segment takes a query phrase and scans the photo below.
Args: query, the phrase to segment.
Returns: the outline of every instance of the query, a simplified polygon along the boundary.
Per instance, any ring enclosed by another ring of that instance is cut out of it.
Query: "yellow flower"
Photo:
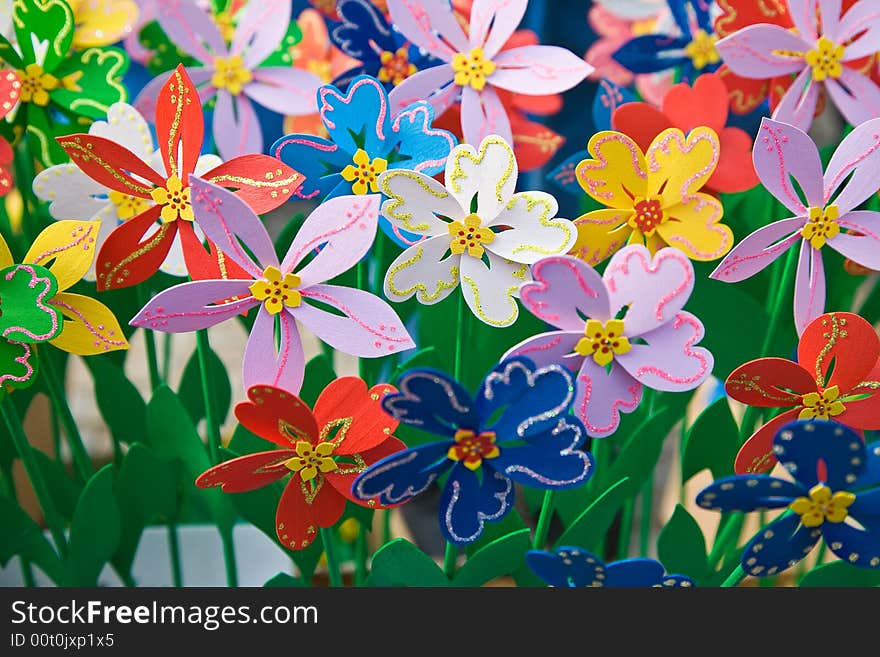
[[[238,95],[242,92],[243,86],[253,79],[252,73],[244,65],[242,57],[238,55],[234,55],[227,58],[217,57],[214,60],[214,72],[211,79],[211,84],[218,89],[226,89],[231,95]]]
[[[482,258],[484,251],[483,244],[490,244],[495,240],[495,234],[488,228],[481,228],[482,221],[477,214],[473,213],[464,218],[464,222],[453,221],[448,224],[448,230],[451,237],[450,250],[454,255],[460,255],[467,251],[470,256],[477,258]]]
[[[188,221],[194,221],[194,216],[190,201],[190,187],[183,187],[181,181],[177,175],[173,175],[166,180],[166,186],[154,188],[151,192],[151,197],[156,204],[162,206],[161,219],[163,223],[169,223],[181,219]]]
[[[109,199],[116,207],[118,219],[127,220],[141,213],[149,207],[149,202],[138,197],[113,190],[110,190],[108,194]]]
[[[845,52],[845,47],[841,45],[835,45],[828,37],[822,36],[817,42],[815,49],[806,53],[804,57],[807,64],[813,68],[812,76],[815,81],[823,81],[829,78],[837,79],[843,74],[842,62]]]
[[[299,472],[303,482],[309,481],[317,476],[318,472],[325,473],[336,470],[338,466],[331,456],[335,446],[330,442],[322,442],[314,446],[306,441],[297,441],[295,451],[297,455],[287,460],[284,465],[294,472]]]
[[[708,33],[702,29],[698,29],[694,34],[691,42],[684,49],[686,54],[691,60],[694,68],[698,71],[712,64],[720,62],[720,56],[715,46],[717,37]]]
[[[575,352],[583,356],[591,356],[597,364],[603,367],[609,364],[615,355],[625,354],[632,349],[627,337],[623,336],[624,328],[624,321],[619,319],[612,319],[603,324],[600,320],[591,319],[586,322],[584,333],[584,337],[579,340],[575,347]]]
[[[716,133],[708,127],[697,127],[686,136],[679,129],[671,128],[659,133],[645,154],[631,138],[621,132],[605,131],[594,134],[587,148],[592,158],[583,160],[576,167],[577,179],[583,190],[606,208],[587,213],[575,220],[579,236],[570,253],[594,265],[604,260],[628,243],[645,244],[652,254],[667,245],[678,248],[693,260],[712,261],[724,256],[734,244],[732,230],[721,222],[724,207],[715,197],[699,191],[711,176],[717,166],[720,146]]]
[[[40,64],[32,63],[26,66],[24,70],[17,70],[21,82],[20,97],[21,102],[31,103],[43,107],[49,104],[50,97],[48,92],[58,89],[61,85],[59,79],[52,75],[45,72]]]
[[[380,55],[380,59],[381,67],[378,72],[377,77],[381,82],[392,82],[395,87],[418,71],[416,66],[409,62],[408,55],[408,48],[402,47],[395,52],[383,51]]]
[[[477,47],[472,49],[468,54],[460,53],[455,54],[451,63],[454,73],[454,84],[461,86],[470,86],[477,91],[482,91],[486,84],[487,78],[493,74],[496,69],[495,62],[485,58],[482,48]]]
[[[789,507],[794,512],[801,516],[801,523],[808,528],[818,527],[825,522],[842,523],[848,516],[848,509],[857,497],[852,493],[844,491],[833,493],[828,486],[819,483],[809,491],[809,497],[799,497],[792,502]]]
[[[249,289],[254,298],[263,302],[266,309],[269,313],[274,315],[279,313],[283,307],[298,307],[301,303],[302,297],[300,292],[296,289],[301,283],[301,278],[291,273],[283,274],[277,267],[269,266],[263,272],[263,279],[254,282]]]
[[[839,387],[836,385],[828,388],[821,393],[812,392],[802,396],[802,402],[803,407],[797,418],[801,420],[807,420],[816,419],[827,420],[843,413],[846,408],[843,402],[838,399],[840,394]]]
[[[387,169],[387,160],[379,157],[371,159],[364,149],[358,149],[353,156],[353,165],[347,165],[341,172],[342,178],[348,182],[353,182],[352,189],[353,194],[360,195],[370,192],[375,193],[379,191],[377,183],[377,177]]]
[[[827,240],[833,238],[841,231],[838,223],[839,211],[837,205],[830,205],[824,208],[814,207],[809,207],[809,219],[802,229],[801,234],[804,239],[808,240],[814,249],[821,249],[825,244]]]

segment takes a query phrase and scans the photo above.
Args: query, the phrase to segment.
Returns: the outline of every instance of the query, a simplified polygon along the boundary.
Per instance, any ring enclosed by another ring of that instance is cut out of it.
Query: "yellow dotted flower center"
[[[226,89],[231,95],[237,95],[241,93],[244,85],[251,81],[253,78],[252,72],[245,67],[241,56],[234,55],[227,58],[217,57],[214,60],[214,73],[211,80],[211,84],[218,89]]]
[[[802,396],[801,402],[803,407],[800,412],[798,418],[802,420],[820,419],[825,420],[835,417],[843,413],[846,409],[845,404],[838,399],[840,394],[838,386],[835,385],[828,388],[821,393],[812,392]]]
[[[341,172],[343,179],[353,183],[352,190],[354,194],[361,195],[370,192],[375,193],[379,191],[377,183],[378,176],[387,169],[388,161],[378,157],[371,160],[368,154],[362,149],[358,149],[353,156],[353,164],[347,165]]]
[[[118,218],[121,220],[131,219],[150,207],[149,201],[141,198],[114,190],[110,190],[108,194],[109,200],[113,203],[116,208]]]
[[[166,186],[154,188],[151,192],[151,198],[158,205],[162,206],[161,219],[164,224],[181,219],[188,221],[195,221],[190,201],[190,186],[183,187],[181,180],[174,174],[166,180]]]
[[[325,473],[336,470],[338,466],[331,456],[334,449],[334,444],[330,442],[320,442],[316,446],[306,441],[297,441],[295,448],[296,455],[285,461],[285,466],[293,472],[299,472],[304,483],[313,479],[320,473]]]
[[[666,218],[660,197],[651,197],[645,198],[637,197],[634,201],[633,207],[634,213],[630,218],[628,222],[629,226],[640,231],[647,236],[651,236],[659,225],[665,221]]]
[[[40,65],[33,63],[27,65],[24,70],[18,70],[17,73],[21,81],[20,100],[23,102],[30,102],[40,106],[46,106],[49,102],[49,97],[48,92],[58,89],[61,85],[59,79],[49,73],[45,73],[43,69]]]
[[[716,48],[717,37],[713,34],[708,33],[702,29],[698,29],[693,35],[692,41],[685,48],[685,53],[690,58],[695,69],[700,70],[710,65],[720,62],[720,56]]]
[[[808,52],[804,55],[806,63],[811,66],[813,79],[817,81],[823,81],[830,77],[835,79],[840,77],[843,71],[842,62],[845,52],[845,47],[841,45],[835,45],[828,37],[822,36],[817,42],[815,49]]]
[[[823,484],[818,484],[809,490],[809,497],[799,497],[792,502],[789,508],[801,517],[801,522],[806,528],[818,527],[825,522],[842,523],[848,516],[848,509],[857,497],[852,493],[844,491],[833,493],[829,487]]]
[[[452,61],[452,66],[455,73],[454,84],[461,86],[470,86],[477,91],[482,91],[486,84],[487,78],[493,74],[496,68],[495,63],[485,57],[482,48],[477,47],[472,49],[468,54],[460,53],[455,54]]]
[[[394,86],[398,85],[417,71],[416,66],[411,63],[408,58],[408,51],[406,47],[401,47],[395,52],[387,51],[383,51],[380,56],[381,67],[378,72],[377,78],[383,82],[392,82]]]
[[[264,307],[269,313],[274,315],[280,312],[283,307],[299,307],[302,301],[302,296],[298,289],[302,279],[296,275],[291,273],[283,274],[276,266],[268,266],[263,273],[263,278],[254,282],[249,289],[254,298],[263,302]]]
[[[615,355],[620,355],[629,352],[631,348],[628,338],[624,336],[624,321],[619,319],[608,320],[604,325],[600,320],[591,319],[586,322],[584,333],[584,337],[579,340],[575,347],[575,352],[586,357],[591,356],[596,363],[603,367],[609,364]]]
[[[482,227],[482,222],[478,214],[472,213],[465,218],[463,222],[453,221],[449,223],[448,230],[451,237],[450,250],[454,255],[461,255],[466,251],[471,257],[482,258],[484,251],[483,245],[492,243],[495,239],[495,234],[489,227]]]
[[[467,429],[458,429],[454,436],[455,443],[448,450],[447,457],[454,461],[461,461],[465,467],[471,470],[476,470],[481,466],[482,460],[495,458],[500,455],[500,450],[496,443],[496,434],[488,430],[480,433]]]
[[[834,237],[841,231],[838,223],[839,213],[837,205],[830,205],[824,208],[814,207],[809,208],[808,221],[804,226],[801,232],[802,237],[810,242],[811,246],[815,249],[820,249],[825,245],[826,241]]]

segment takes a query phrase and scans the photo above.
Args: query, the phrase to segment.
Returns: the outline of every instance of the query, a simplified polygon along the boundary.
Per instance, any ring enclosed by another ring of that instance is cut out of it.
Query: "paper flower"
[[[827,421],[806,421],[779,425],[773,441],[773,450],[792,480],[765,475],[746,475],[727,477],[716,481],[698,494],[697,503],[703,508],[727,512],[745,512],[787,509],[757,533],[742,550],[741,564],[745,572],[754,576],[772,576],[797,564],[809,554],[821,538],[835,555],[854,566],[866,568],[880,568],[880,482],[867,474],[880,468],[880,444],[865,446],[858,434],[843,425]]]
[[[836,312],[822,315],[810,323],[801,335],[796,362],[780,358],[762,358],[745,363],[730,374],[725,383],[726,392],[732,398],[748,405],[765,408],[790,408],[756,430],[741,448],[736,458],[735,470],[738,474],[768,472],[776,462],[772,447],[773,437],[781,426],[796,419],[831,419],[859,430],[880,428],[880,340],[873,328],[866,320],[852,313]]]
[[[155,205],[152,198],[143,198],[118,191],[89,176],[74,163],[66,163],[52,166],[39,173],[33,181],[33,190],[39,199],[50,202],[49,211],[55,220],[69,219],[98,221],[100,226],[94,246],[96,251],[100,249],[111,232],[126,221],[132,219]],[[115,103],[108,108],[107,121],[96,121],[90,126],[89,135],[99,137],[124,147],[158,174],[162,179],[166,177],[162,157],[153,140],[147,122],[134,107],[125,103]],[[186,276],[187,270],[180,241],[174,241],[159,269],[174,276]],[[220,159],[213,155],[201,155],[195,164],[194,174],[201,175],[220,164]],[[84,279],[90,281],[96,281],[94,261]],[[199,243],[204,238],[198,227],[194,227]],[[161,227],[155,226],[154,235]]]
[[[415,100],[426,99],[432,104],[438,116],[461,97],[462,129],[465,141],[475,145],[488,135],[497,134],[511,144],[512,134],[509,120],[495,88],[528,95],[543,95],[562,92],[580,83],[593,69],[590,65],[566,49],[554,46],[528,46],[501,51],[502,47],[517,27],[526,9],[527,0],[474,0],[468,38],[442,0],[426,0],[417,4],[403,0],[389,0],[388,5],[393,22],[408,40],[445,63],[415,73],[393,89],[390,95],[393,109],[403,108]]]
[[[310,114],[315,111],[314,98],[321,81],[315,74],[292,66],[267,66],[263,63],[281,44],[291,22],[291,0],[250,0],[239,13],[231,45],[227,45],[220,30],[210,16],[193,3],[164,0],[158,3],[157,19],[162,28],[175,43],[202,65],[187,69],[198,90],[203,103],[216,97],[213,118],[212,132],[219,154],[226,159],[245,154],[262,152],[264,148],[263,136],[253,102],[284,115]],[[167,82],[166,76],[159,76],[142,90],[135,105],[142,109],[147,108]]]
[[[72,50],[75,22],[70,6],[62,1],[48,3],[43,0],[16,0],[14,27],[17,42],[15,46],[0,36],[0,56],[15,70],[21,82],[20,104],[15,114],[15,122],[26,128],[32,151],[40,162],[47,165],[64,161],[64,155],[52,138],[70,126],[51,117],[53,112],[60,112],[71,123],[103,117],[112,103],[126,100],[126,90],[120,81],[128,66],[127,56],[119,49],[90,47],[80,51]]]
[[[796,127],[764,118],[754,147],[754,164],[760,180],[767,190],[796,216],[772,223],[756,231],[739,243],[711,274],[712,278],[729,282],[742,281],[761,271],[792,246],[799,244],[800,252],[794,292],[794,317],[798,333],[825,309],[825,282],[822,248],[826,245],[862,266],[880,270],[880,213],[855,209],[876,192],[876,171],[880,158],[880,118],[859,126],[842,140],[823,175],[819,152],[811,138]]]
[[[16,106],[20,97],[21,83],[15,71],[8,70],[0,70],[0,120],[6,117]],[[12,190],[12,175],[7,166],[12,163],[14,158],[14,153],[8,141],[0,136],[0,197],[4,196]]]
[[[633,139],[620,132],[603,131],[593,135],[588,145],[588,153],[593,159],[582,160],[576,167],[577,182],[587,194],[607,208],[590,212],[574,220],[578,230],[578,239],[571,252],[590,264],[602,262],[625,244],[645,244],[652,253],[667,245],[678,248],[694,260],[707,261],[718,259],[729,251],[734,242],[730,227],[720,223],[724,208],[718,199],[700,191],[715,171],[718,162],[720,147],[717,135],[711,128],[697,127],[686,136],[679,129],[669,128],[659,134],[644,153]]]
[[[106,46],[118,42],[131,33],[138,20],[138,4],[133,0],[71,0],[69,3],[75,16],[76,28],[74,34],[73,47],[78,49],[96,46]]]
[[[652,257],[642,245],[631,245],[616,253],[601,276],[585,263],[571,256],[545,258],[532,267],[533,281],[523,286],[520,293],[523,304],[532,314],[559,329],[530,338],[511,348],[505,356],[526,356],[540,366],[556,363],[576,372],[577,390],[573,410],[592,437],[606,437],[616,430],[622,413],[632,413],[640,403],[644,386],[657,390],[674,392],[693,390],[710,376],[715,361],[708,350],[694,346],[704,335],[703,325],[698,318],[682,310],[693,288],[694,275],[692,263],[677,249],[663,248]]]
[[[426,369],[409,370],[400,378],[400,392],[383,397],[382,407],[399,421],[442,437],[439,441],[413,447],[380,460],[358,476],[353,485],[353,495],[362,500],[374,499],[385,505],[404,503],[430,487],[438,478],[448,473],[439,504],[440,530],[446,540],[459,546],[479,539],[486,521],[499,521],[513,507],[515,482],[539,489],[563,489],[577,486],[589,479],[593,471],[592,455],[579,449],[586,437],[582,424],[567,412],[573,397],[573,381],[565,369],[555,365],[536,369],[528,359],[516,358],[502,362],[484,378],[474,399],[459,383],[442,372]]]
[[[251,491],[271,484],[289,475],[276,510],[276,531],[279,541],[291,550],[303,550],[315,540],[318,528],[332,527],[342,516],[347,500],[372,508],[384,508],[375,500],[360,500],[351,493],[352,484],[356,476],[378,461],[405,448],[404,444],[392,435],[399,423],[382,409],[381,396],[397,391],[392,385],[380,384],[368,389],[366,383],[357,377],[344,377],[335,380],[323,389],[312,411],[304,401],[284,390],[268,386],[255,386],[248,389],[248,400],[235,405],[235,416],[247,430],[283,448],[239,457],[212,467],[197,478],[196,485],[202,488],[221,486],[223,491],[231,493]]]
[[[611,57],[631,72],[638,74],[654,73],[674,69],[679,70],[681,81],[690,82],[699,74],[716,70],[721,62],[712,23],[711,8],[713,3],[709,0],[668,0],[669,10],[674,20],[677,31],[669,34],[646,34],[635,37],[621,46]]]
[[[132,206],[133,215],[107,236],[95,262],[98,290],[127,287],[140,283],[154,274],[166,259],[179,232],[187,271],[192,278],[235,277],[237,270],[214,247],[208,254],[194,230],[189,181],[199,160],[203,134],[203,117],[197,91],[183,68],[179,67],[166,82],[159,96],[155,118],[157,137],[163,165],[156,170],[129,149],[129,144],[92,134],[73,134],[58,140],[74,164],[96,183],[120,195],[114,198]],[[302,182],[302,176],[274,158],[263,155],[248,155],[235,158],[203,173],[205,179],[237,190],[237,194],[257,213],[264,213],[279,206],[290,197]]]
[[[705,74],[698,77],[690,87],[686,82],[676,85],[665,94],[660,110],[645,102],[628,103],[616,108],[612,118],[613,128],[629,136],[644,150],[648,149],[659,133],[671,127],[680,129],[686,134],[695,128],[702,126],[709,127],[718,135],[720,150],[717,167],[705,184],[707,190],[722,193],[734,193],[747,190],[758,184],[758,178],[752,163],[752,137],[739,127],[726,127],[729,110],[728,90],[721,78],[715,74]]]
[[[396,227],[424,238],[400,254],[390,266],[385,276],[384,289],[387,299],[400,302],[414,296],[422,304],[435,304],[451,294],[461,281],[464,298],[472,312],[484,323],[497,327],[510,326],[516,319],[519,312],[515,297],[521,284],[529,279],[529,265],[545,256],[566,253],[575,240],[575,228],[569,220],[556,218],[557,202],[550,194],[536,191],[514,193],[517,179],[517,167],[512,148],[499,136],[490,136],[483,140],[478,150],[467,144],[458,145],[446,162],[445,187],[430,177],[414,171],[396,170],[380,175],[379,188],[389,199],[382,204],[382,214]]]
[[[854,126],[876,117],[880,106],[880,89],[865,71],[865,57],[874,55],[880,35],[880,17],[872,0],[858,0],[841,16],[842,0],[791,0],[789,14],[794,30],[780,24],[768,23],[753,24],[730,34],[716,43],[718,50],[733,73],[744,78],[771,82],[783,76],[797,75],[776,107],[772,118],[806,130],[811,125],[822,89],[826,92],[843,116]]]
[[[297,393],[301,388],[304,372],[304,358],[297,320],[310,329],[316,336],[338,350],[359,357],[376,358],[411,348],[415,345],[393,309],[385,302],[368,292],[324,283],[355,265],[368,252],[377,231],[379,195],[337,197],[322,204],[308,217],[280,263],[265,226],[242,199],[218,186],[194,178],[192,197],[193,209],[204,232],[244,273],[239,280],[204,280],[177,285],[155,296],[132,320],[131,325],[173,333],[193,331],[218,324],[252,308],[259,307],[244,354],[243,375],[245,386],[266,385]],[[321,245],[320,251],[308,262],[304,260]]]
[[[630,587],[635,588],[660,587],[664,588],[693,587],[693,580],[683,575],[673,575],[667,574],[662,564],[653,559],[641,558],[626,559],[607,564],[594,554],[576,547],[563,546],[553,551],[531,550],[526,553],[526,562],[530,569],[547,584],[556,587],[595,587],[618,588]]]

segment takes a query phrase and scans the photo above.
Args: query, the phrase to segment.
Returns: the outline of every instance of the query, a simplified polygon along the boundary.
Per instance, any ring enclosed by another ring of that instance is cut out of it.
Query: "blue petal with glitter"
[[[689,37],[675,37],[667,35],[652,34],[635,37],[627,42],[611,55],[613,59],[635,74],[654,73],[689,64],[691,60],[686,56],[683,49],[687,46],[690,41]]]
[[[512,508],[515,492],[513,483],[510,479],[488,467],[485,462],[479,474],[470,470],[459,462],[454,465],[444,487],[439,506],[439,515],[441,532],[446,540],[457,545],[464,545],[477,540],[482,533],[485,521],[498,521]]]
[[[340,149],[335,143],[323,138],[305,134],[291,134],[278,139],[270,149],[270,153],[285,162],[303,175],[303,183],[295,193],[298,198],[309,199],[317,197],[323,199],[343,180],[340,174],[341,169],[352,161],[351,154]]]
[[[531,550],[526,553],[526,562],[530,569],[540,578],[549,585],[557,587],[580,587],[601,586],[605,576],[604,572],[605,568],[604,563],[595,555],[577,547],[563,546],[552,552],[541,550]]]
[[[767,576],[776,574],[794,565],[801,560],[813,549],[821,534],[819,528],[806,528],[800,522],[800,516],[791,512],[790,514],[784,514],[759,531],[749,542],[742,553],[741,564],[745,572],[754,576]]]
[[[379,62],[379,57],[382,51],[395,51],[403,41],[403,37],[395,33],[383,15],[372,3],[365,0],[339,0],[336,5],[336,11],[341,20],[332,24],[329,35],[334,45],[347,55],[363,62]]]
[[[827,484],[833,491],[849,490],[865,469],[865,448],[860,437],[849,427],[836,422],[816,420],[812,421],[797,421],[783,425],[774,437],[773,448],[776,457],[798,482],[808,489],[821,482]],[[820,467],[827,471],[827,476],[819,480]]]
[[[880,486],[880,442],[874,442],[866,446],[866,467],[857,480],[852,486],[852,490],[856,491],[862,489],[878,486]]]
[[[399,392],[385,395],[382,400],[384,410],[401,422],[415,426],[422,430],[452,438],[457,429],[462,428],[477,431],[480,426],[474,403],[470,395],[457,381],[441,371],[430,369],[414,369],[406,372],[399,380]]]
[[[709,485],[698,494],[696,500],[699,506],[706,509],[727,512],[747,512],[762,509],[782,508],[788,506],[794,499],[808,494],[808,489],[796,483],[766,475],[749,474],[722,478]]]
[[[824,522],[821,527],[824,540],[830,549],[842,560],[855,566],[867,568],[880,568],[880,518],[876,515],[857,515],[859,508],[853,509],[859,501],[859,497],[850,508],[852,518],[840,523]],[[848,523],[855,519],[862,527],[857,527]],[[877,506],[873,502],[871,506]]]
[[[617,108],[624,104],[637,101],[636,97],[629,89],[620,86],[609,80],[603,78],[599,82],[599,87],[594,98],[592,106],[592,117],[595,131],[612,130],[612,115]],[[582,159],[588,158],[589,154],[584,150]]]
[[[566,159],[547,175],[547,180],[562,192],[572,194],[578,194],[582,193],[582,189],[578,183],[576,173],[576,167],[582,160],[591,158],[587,150],[583,150],[577,152]]]
[[[377,498],[384,505],[396,505],[407,501],[430,487],[442,473],[450,467],[453,463],[445,457],[453,441],[442,441],[422,445],[390,455],[373,464],[356,478],[352,485],[352,491],[355,497],[364,501]]]

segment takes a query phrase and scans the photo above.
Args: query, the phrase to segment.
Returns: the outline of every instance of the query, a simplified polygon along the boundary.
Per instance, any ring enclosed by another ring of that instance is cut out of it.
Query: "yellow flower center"
[[[353,156],[353,164],[347,165],[341,172],[343,179],[353,183],[352,192],[358,196],[370,192],[375,193],[379,191],[377,183],[378,176],[387,169],[387,160],[382,158],[371,159],[364,149],[358,149]]]
[[[717,38],[714,34],[710,34],[699,28],[693,35],[692,41],[685,48],[685,53],[690,58],[695,69],[700,70],[712,64],[717,64],[720,60],[720,56],[715,46]]]
[[[218,89],[226,89],[231,95],[239,95],[242,91],[243,86],[253,79],[251,71],[244,67],[242,57],[238,55],[234,55],[227,58],[217,57],[214,60],[214,73],[211,80],[211,84]]]
[[[160,187],[154,188],[151,192],[151,197],[156,204],[162,206],[161,219],[164,224],[181,219],[192,222],[194,218],[193,212],[190,202],[190,186],[183,187],[182,182],[175,174],[167,179],[164,188]]]
[[[108,195],[109,199],[116,207],[117,215],[120,220],[127,220],[139,214],[150,207],[150,204],[144,199],[138,197],[113,190],[110,190]]]
[[[604,367],[612,361],[614,355],[626,354],[631,348],[628,338],[623,335],[624,329],[624,321],[619,319],[608,320],[605,324],[598,320],[591,319],[586,322],[583,336],[575,346],[575,352],[583,356],[592,356],[596,363]]]
[[[487,78],[494,73],[496,66],[491,60],[485,58],[482,48],[477,47],[472,49],[468,54],[460,53],[455,54],[452,61],[452,66],[455,73],[454,84],[461,86],[470,86],[477,91],[482,91],[486,84]]]
[[[417,71],[416,66],[410,63],[408,57],[408,51],[406,47],[401,47],[395,52],[383,51],[380,56],[381,67],[377,76],[380,81],[385,82],[392,82],[394,86],[398,85]]]
[[[856,497],[852,492],[840,491],[832,494],[831,488],[823,484],[818,484],[809,491],[809,497],[799,497],[790,504],[789,509],[801,516],[801,523],[806,527],[811,528],[820,526],[826,521],[833,523],[841,523],[847,518],[848,514],[847,508],[855,501]]]
[[[828,37],[822,36],[818,41],[815,49],[805,53],[804,58],[807,64],[812,67],[812,76],[815,81],[823,81],[830,77],[835,79],[840,77],[843,71],[842,62],[845,52],[845,47],[841,45],[835,45]]]
[[[301,283],[300,277],[291,273],[283,274],[277,267],[269,266],[263,271],[263,279],[255,281],[249,288],[254,298],[263,302],[264,306],[269,313],[274,315],[280,312],[284,306],[291,307],[299,307],[302,300],[302,294],[296,289]]]
[[[665,221],[666,218],[660,197],[650,197],[646,198],[636,197],[633,205],[634,213],[628,221],[628,225],[633,228],[641,231],[645,236],[651,236],[659,225]]]
[[[803,395],[801,401],[803,407],[798,415],[798,419],[803,420],[819,419],[826,420],[842,414],[846,409],[844,403],[838,399],[840,393],[837,385],[825,389],[821,394],[814,392]]]
[[[213,19],[226,44],[229,45],[233,41],[235,30],[235,25],[233,21],[232,14],[228,11],[224,10],[214,14]]]
[[[458,429],[454,436],[455,444],[450,447],[447,453],[447,458],[454,461],[461,461],[465,467],[473,471],[480,467],[483,459],[491,459],[499,456],[500,450],[496,443],[496,434],[490,431],[482,432],[478,434],[472,430],[466,429]]]
[[[331,456],[335,447],[332,442],[321,442],[314,446],[306,441],[297,441],[295,448],[296,455],[287,460],[284,465],[293,472],[299,472],[301,477],[304,482],[310,481],[316,477],[319,471],[325,473],[336,470],[338,466]]]
[[[813,207],[809,208],[809,219],[802,229],[801,234],[804,239],[808,240],[814,249],[821,249],[825,244],[827,240],[836,236],[840,231],[838,223],[839,212],[836,205],[830,205],[824,208]]]
[[[460,255],[466,251],[471,257],[482,258],[484,251],[483,245],[493,243],[496,234],[487,227],[482,227],[482,222],[478,214],[472,213],[465,218],[463,223],[458,221],[453,221],[448,224],[448,231],[452,238],[450,244],[450,251],[456,255]]]
[[[24,70],[18,70],[17,73],[21,81],[20,100],[23,102],[30,102],[40,106],[45,107],[49,102],[49,92],[57,89],[61,86],[61,82],[55,76],[44,72],[43,68],[37,64],[33,63],[27,65]]]

